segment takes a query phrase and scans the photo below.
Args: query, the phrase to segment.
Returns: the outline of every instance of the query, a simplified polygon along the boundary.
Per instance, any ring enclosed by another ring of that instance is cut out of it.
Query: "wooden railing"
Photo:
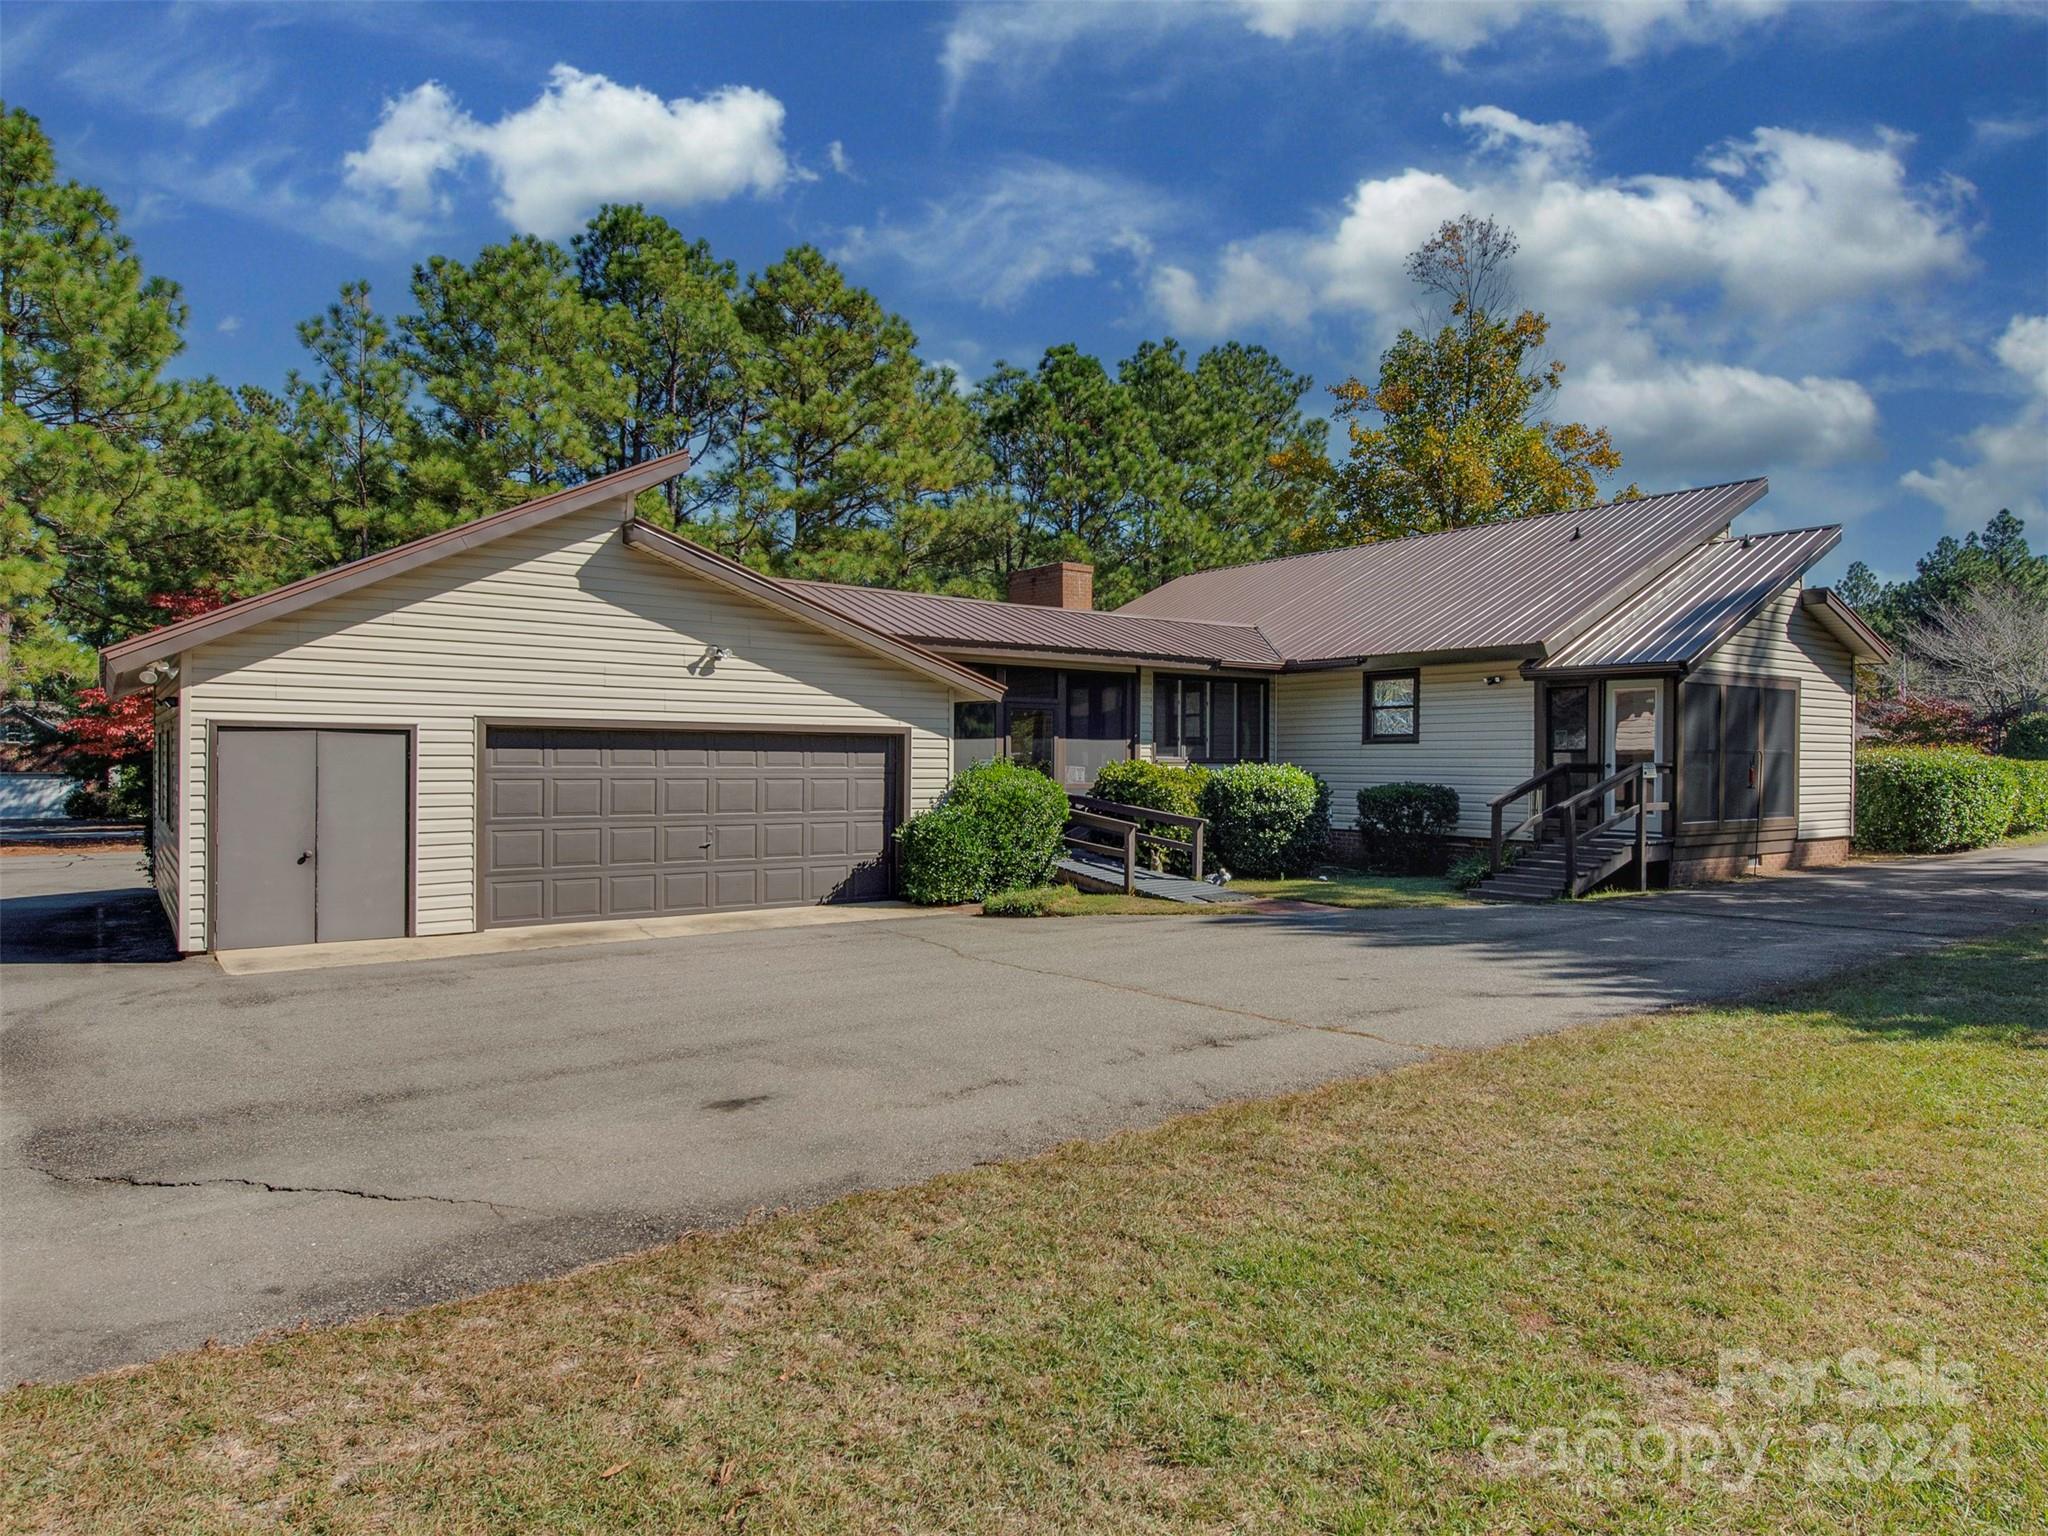
[[[1207,823],[1204,818],[1165,812],[1084,795],[1070,795],[1069,824],[1062,840],[1079,851],[1122,857],[1125,894],[1135,893],[1138,849],[1144,847],[1188,854],[1194,879],[1202,879]],[[1153,831],[1148,824],[1189,828],[1187,837],[1173,837]],[[1108,838],[1090,838],[1075,831],[1076,826],[1109,834]]]
[[[1638,889],[1647,889],[1649,815],[1671,809],[1668,801],[1648,798],[1669,768],[1642,760],[1582,790],[1554,803],[1540,803],[1537,811],[1512,829],[1503,829],[1506,806],[1532,793],[1542,794],[1555,779],[1569,782],[1570,772],[1585,771],[1585,765],[1560,764],[1526,781],[1490,802],[1492,822],[1489,866],[1496,874],[1502,869],[1505,841],[1534,827],[1536,843],[1542,843],[1554,822],[1563,839],[1566,894],[1575,897],[1584,893],[1579,889],[1579,857],[1581,844],[1633,818],[1634,854]],[[1591,806],[1595,816],[1605,797],[1633,787],[1632,802],[1582,830],[1578,824],[1581,808]]]

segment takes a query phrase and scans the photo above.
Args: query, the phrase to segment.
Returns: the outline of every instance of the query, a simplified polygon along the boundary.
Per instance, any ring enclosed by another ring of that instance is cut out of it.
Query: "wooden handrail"
[[[1101,826],[1131,826],[1135,831],[1137,844],[1187,854],[1191,860],[1192,878],[1199,880],[1203,877],[1208,822],[1205,818],[1169,812],[1070,793],[1070,819]],[[1174,838],[1150,831],[1144,823],[1189,827],[1190,835],[1185,838]]]
[[[1493,873],[1499,873],[1502,867],[1505,842],[1548,818],[1548,807],[1539,802],[1538,809],[1514,828],[1504,830],[1504,813],[1506,806],[1539,790],[1561,775],[1568,776],[1574,764],[1555,764],[1490,801],[1491,826],[1490,865]]]

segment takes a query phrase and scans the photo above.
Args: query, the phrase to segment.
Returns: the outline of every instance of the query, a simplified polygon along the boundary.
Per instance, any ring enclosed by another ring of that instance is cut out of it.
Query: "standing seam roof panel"
[[[1683,666],[1711,652],[1758,609],[1830,550],[1840,537],[1839,525],[1714,541],[1688,556],[1651,590],[1548,659],[1542,669]]]
[[[1446,650],[1539,648],[1577,618],[1622,598],[1699,540],[1721,530],[1768,489],[1761,479],[1341,550],[1179,578],[1117,611],[1124,615],[1187,619],[1198,613],[1230,622],[1255,622],[1289,662]]]

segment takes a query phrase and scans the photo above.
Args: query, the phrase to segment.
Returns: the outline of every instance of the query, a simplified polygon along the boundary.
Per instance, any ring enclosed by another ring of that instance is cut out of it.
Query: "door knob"
[[[306,850],[301,852],[296,861],[296,864],[301,865],[307,862],[313,856],[311,850]]]

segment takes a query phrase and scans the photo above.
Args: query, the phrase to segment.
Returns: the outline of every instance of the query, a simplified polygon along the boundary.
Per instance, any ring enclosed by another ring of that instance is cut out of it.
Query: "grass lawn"
[[[75,1386],[17,1389],[0,1402],[0,1527],[53,1530],[680,1531],[1999,1531],[2040,1528],[2048,1476],[2048,928],[1914,958],[1758,1004],[1601,1025],[1280,1100],[1250,1104],[678,1243],[566,1278],[398,1317],[182,1357]],[[1851,1405],[1840,1376],[1805,1367],[1717,1399],[1717,1351],[1820,1363],[1860,1350],[1967,1365],[1939,1404]],[[1735,1487],[1737,1451],[1700,1467],[1709,1434],[1762,1456],[1748,1486]],[[1690,1437],[1694,1459],[1659,1468],[1646,1424]],[[1970,1436],[1967,1479],[1920,1441],[1955,1452],[1958,1426]],[[1641,1460],[1609,1460],[1598,1431],[1613,1426]]]
[[[999,893],[983,905],[985,917],[1076,917],[1113,915],[1190,916],[1220,910],[1213,906],[1174,902],[1160,897],[1114,893],[1085,892],[1063,884]],[[1244,910],[1225,906],[1222,911]]]
[[[1305,878],[1231,881],[1231,891],[1262,898],[1309,902],[1352,908],[1425,907],[1467,905],[1467,899],[1439,876],[1399,876],[1347,872],[1331,874],[1327,879]]]

